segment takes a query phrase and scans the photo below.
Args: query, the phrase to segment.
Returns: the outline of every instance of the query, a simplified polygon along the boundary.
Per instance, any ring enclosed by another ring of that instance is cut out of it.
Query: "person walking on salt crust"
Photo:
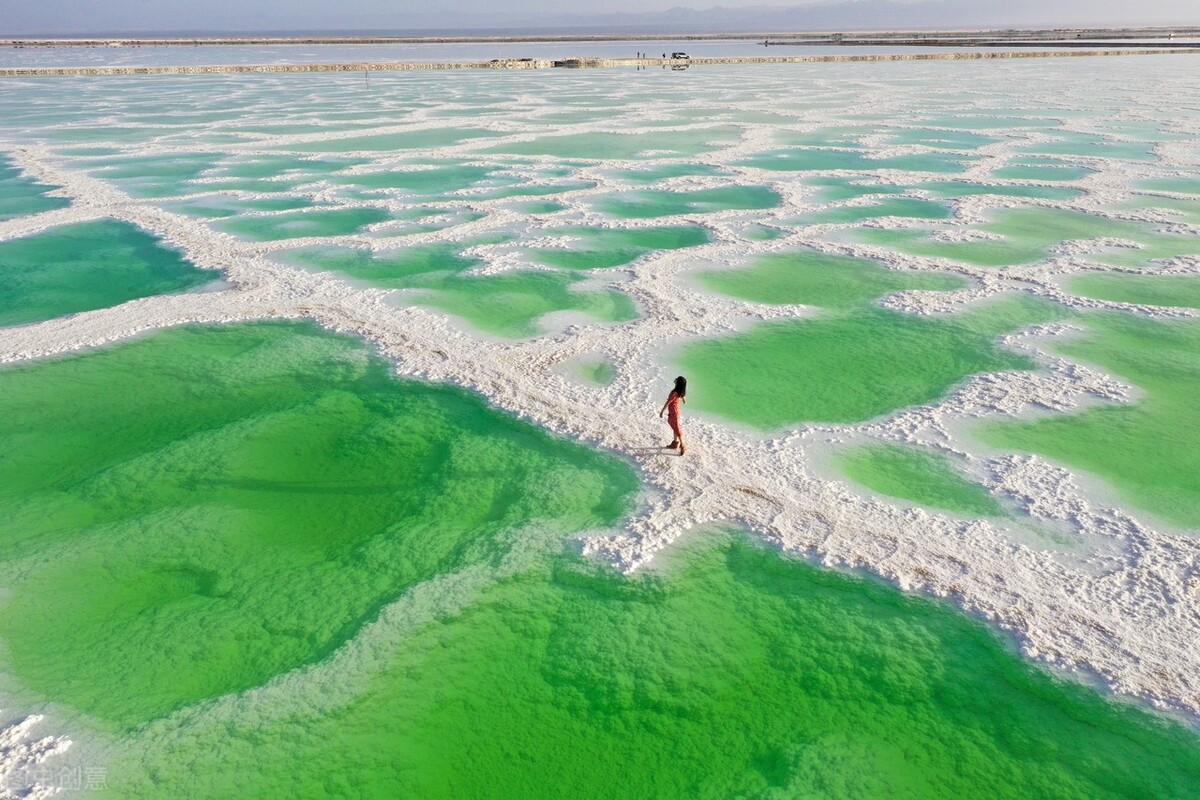
[[[675,379],[674,388],[669,394],[665,403],[659,414],[660,418],[667,412],[667,421],[673,432],[674,436],[672,442],[667,446],[670,450],[678,447],[681,456],[687,453],[680,424],[680,405],[686,402],[686,394],[687,382],[685,376],[680,376]]]

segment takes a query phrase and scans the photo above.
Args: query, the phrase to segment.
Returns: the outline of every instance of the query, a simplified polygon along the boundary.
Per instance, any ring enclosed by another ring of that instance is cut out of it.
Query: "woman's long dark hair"
[[[675,380],[674,389],[675,393],[681,398],[686,396],[687,382],[686,378],[683,376],[678,376]]]

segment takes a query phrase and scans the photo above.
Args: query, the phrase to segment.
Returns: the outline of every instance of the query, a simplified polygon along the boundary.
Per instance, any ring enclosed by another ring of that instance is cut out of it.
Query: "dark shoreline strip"
[[[709,57],[684,60],[653,58],[635,59],[574,58],[562,61],[507,59],[488,61],[279,64],[256,65],[133,66],[84,67],[0,68],[0,77],[77,76],[192,74],[290,73],[314,72],[435,71],[481,69],[539,69],[555,67],[579,68],[790,64],[846,62],[1012,59],[1150,55],[1180,55],[1200,52],[1193,49],[1102,50],[1026,51],[1009,52],[977,51],[954,53],[882,54],[813,56],[747,57]]]

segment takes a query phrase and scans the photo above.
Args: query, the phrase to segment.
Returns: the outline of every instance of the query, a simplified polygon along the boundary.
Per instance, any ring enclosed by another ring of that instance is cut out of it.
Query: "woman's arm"
[[[662,408],[659,413],[660,418],[661,418],[667,409],[667,408],[669,404],[669,400],[665,402]]]

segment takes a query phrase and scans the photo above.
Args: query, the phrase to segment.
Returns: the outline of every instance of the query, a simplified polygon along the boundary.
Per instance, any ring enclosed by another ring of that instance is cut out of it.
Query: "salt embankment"
[[[838,55],[701,57],[685,59],[661,58],[604,58],[570,57],[558,60],[509,58],[486,61],[392,62],[232,65],[66,67],[0,68],[0,77],[101,76],[126,75],[345,72],[434,71],[495,69],[594,68],[631,67],[677,67],[902,61],[978,60],[1114,56],[1198,54],[1200,49],[1159,48],[1125,49],[994,51],[939,53],[869,54]]]

